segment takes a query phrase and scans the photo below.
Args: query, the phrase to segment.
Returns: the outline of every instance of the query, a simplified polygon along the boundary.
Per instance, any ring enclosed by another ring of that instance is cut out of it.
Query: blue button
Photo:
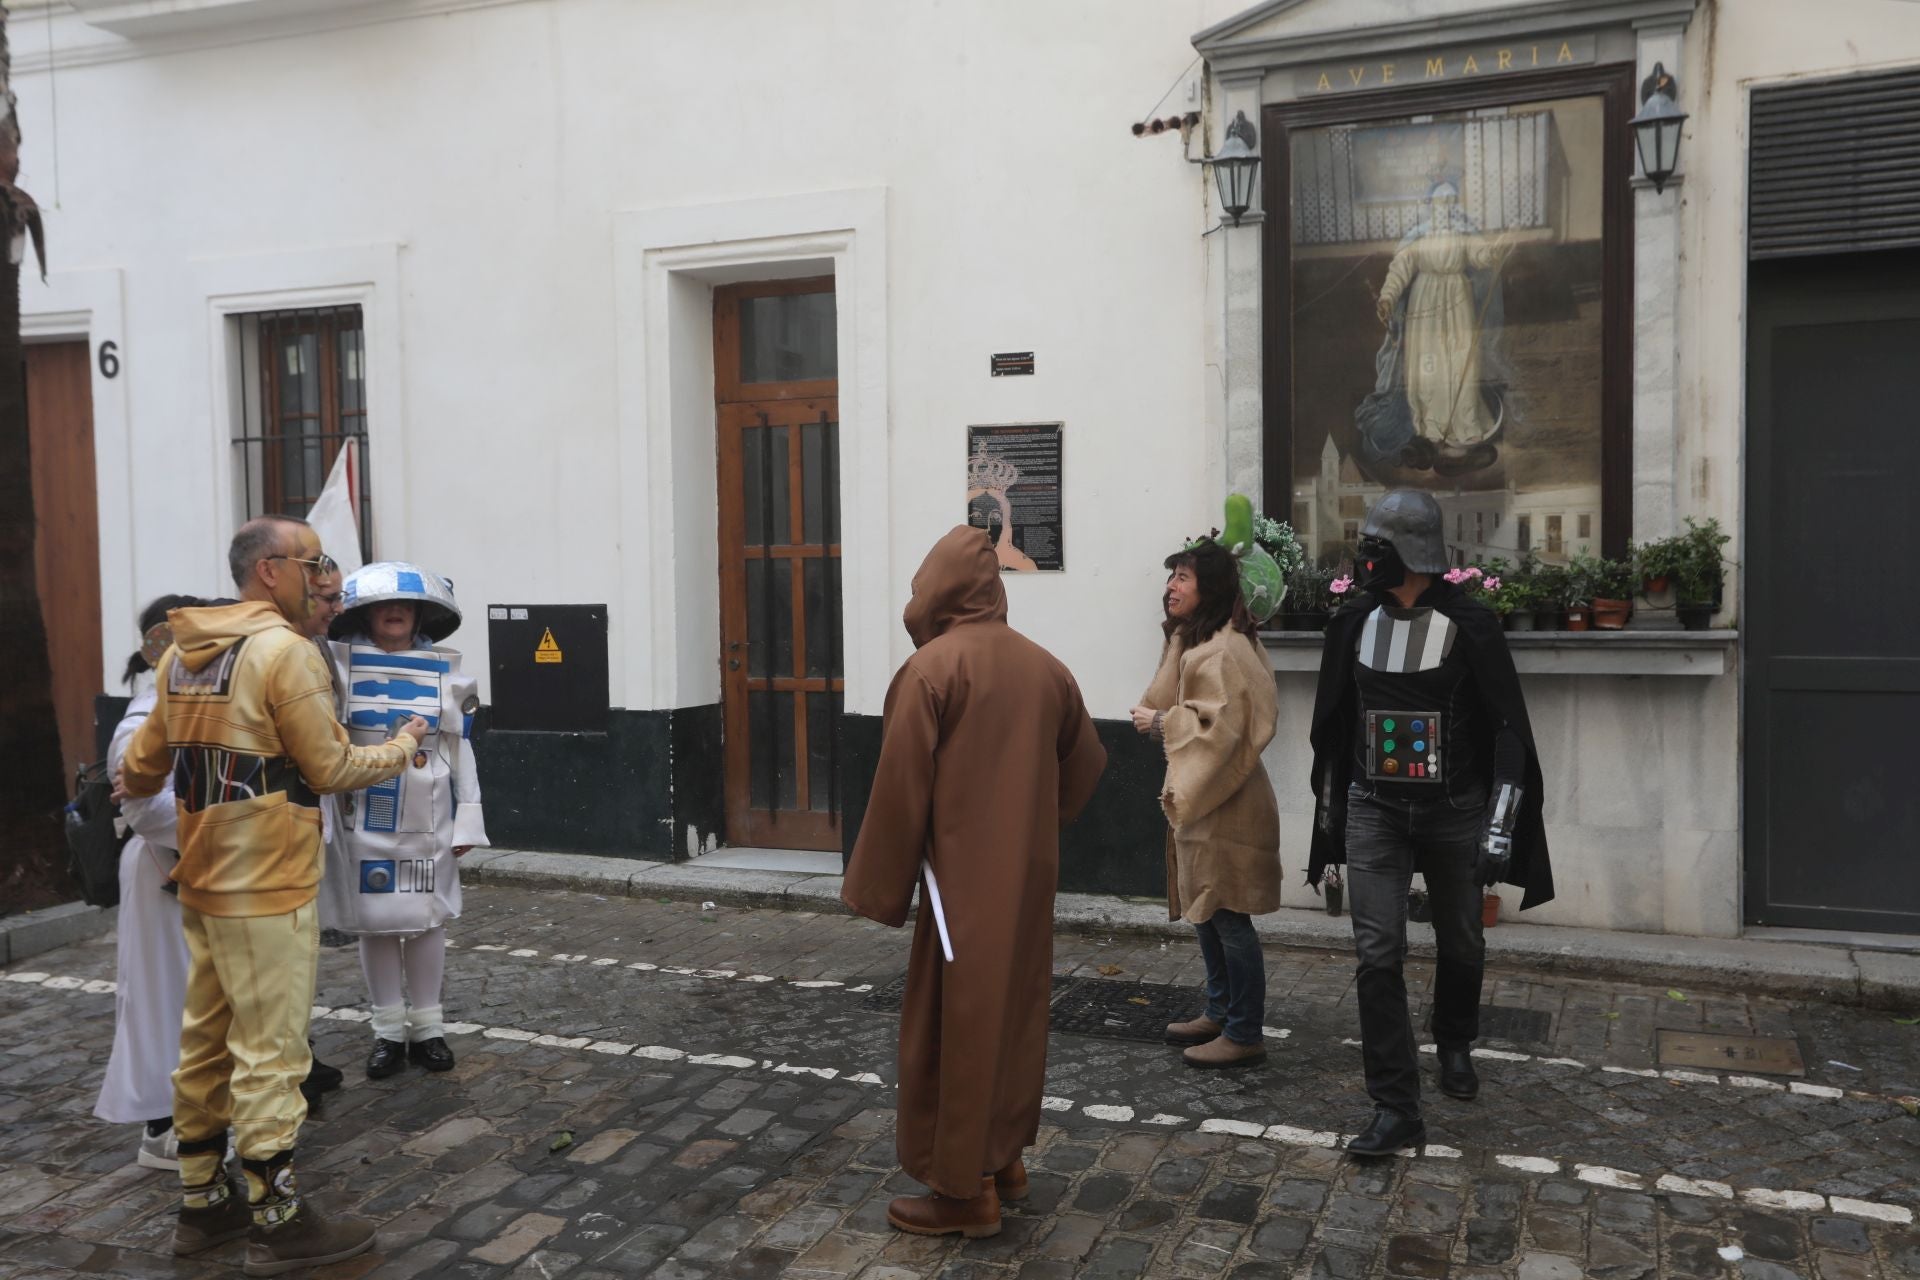
[[[1413,750],[1417,753],[1423,753],[1426,749],[1426,743],[1422,740],[1416,740],[1413,745]]]
[[[1411,730],[1417,734],[1424,731],[1424,722],[1421,720],[1414,720],[1411,724]]]

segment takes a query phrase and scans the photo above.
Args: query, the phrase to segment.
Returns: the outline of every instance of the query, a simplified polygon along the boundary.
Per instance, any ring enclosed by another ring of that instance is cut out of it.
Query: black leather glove
[[[1510,870],[1512,843],[1516,832],[1524,794],[1522,787],[1509,783],[1497,783],[1488,804],[1477,852],[1475,874],[1476,883],[1484,888],[1506,879]]]
[[[1315,822],[1318,830],[1330,836],[1334,835],[1340,823],[1340,815],[1331,799],[1323,797],[1317,797]]]

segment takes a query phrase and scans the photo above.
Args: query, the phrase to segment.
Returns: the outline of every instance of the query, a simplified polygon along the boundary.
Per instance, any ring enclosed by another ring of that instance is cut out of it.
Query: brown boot
[[[1186,1049],[1183,1053],[1183,1060],[1191,1067],[1210,1069],[1251,1066],[1263,1061],[1266,1055],[1264,1043],[1241,1045],[1222,1035],[1206,1043]]]
[[[1025,1199],[1030,1191],[1029,1179],[1022,1159],[1017,1156],[1013,1162],[993,1175],[993,1179],[999,1199],[1003,1202]]]
[[[244,1269],[247,1276],[263,1277],[348,1259],[373,1247],[376,1229],[372,1223],[353,1218],[331,1219],[321,1214],[310,1201],[303,1198],[295,1201],[291,1214],[274,1225],[255,1224],[249,1237]]]
[[[1001,1228],[1001,1209],[993,1175],[982,1177],[980,1195],[970,1199],[951,1197],[935,1192],[923,1197],[899,1197],[890,1203],[886,1218],[898,1229],[914,1234],[935,1236],[959,1233],[968,1238],[981,1238],[997,1235]]]
[[[1203,1015],[1190,1020],[1171,1024],[1166,1028],[1165,1041],[1170,1044],[1181,1045],[1197,1045],[1204,1044],[1220,1036],[1224,1027]]]
[[[252,1221],[244,1190],[240,1185],[229,1180],[222,1174],[222,1181],[210,1188],[188,1193],[191,1203],[182,1206],[174,1234],[173,1251],[176,1256],[189,1256],[239,1238],[247,1233]]]

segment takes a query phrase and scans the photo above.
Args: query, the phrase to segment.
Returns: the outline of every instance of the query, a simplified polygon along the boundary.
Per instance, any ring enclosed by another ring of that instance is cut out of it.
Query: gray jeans
[[[1432,907],[1438,954],[1432,1018],[1433,1037],[1442,1048],[1465,1048],[1476,1038],[1485,949],[1481,913],[1481,890],[1475,881],[1475,865],[1485,806],[1457,808],[1442,797],[1414,801],[1380,798],[1356,785],[1349,792],[1346,827],[1347,887],[1358,964],[1357,991],[1367,1089],[1376,1104],[1410,1117],[1419,1115],[1420,1088],[1417,1055],[1403,971],[1407,947],[1407,897],[1413,872],[1424,875]]]

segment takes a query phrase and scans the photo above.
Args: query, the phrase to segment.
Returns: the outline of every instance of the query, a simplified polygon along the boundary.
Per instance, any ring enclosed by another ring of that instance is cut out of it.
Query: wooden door
[[[1743,637],[1746,917],[1750,924],[1920,934],[1920,878],[1913,866],[1920,839],[1920,789],[1914,786],[1914,725],[1920,722],[1920,525],[1920,499],[1911,480],[1920,465],[1913,407],[1920,399],[1920,249],[1754,263],[1750,273],[1747,420],[1747,540],[1744,552]]]
[[[844,688],[840,567],[839,450],[833,294],[831,277],[717,289],[715,311],[725,783],[727,840],[734,845],[815,849],[840,849],[840,719]]]
[[[76,765],[95,758],[93,711],[103,674],[98,525],[89,343],[85,340],[28,345],[24,348],[34,508],[36,583],[47,637],[64,772],[70,790]],[[126,619],[129,636],[134,620]]]

